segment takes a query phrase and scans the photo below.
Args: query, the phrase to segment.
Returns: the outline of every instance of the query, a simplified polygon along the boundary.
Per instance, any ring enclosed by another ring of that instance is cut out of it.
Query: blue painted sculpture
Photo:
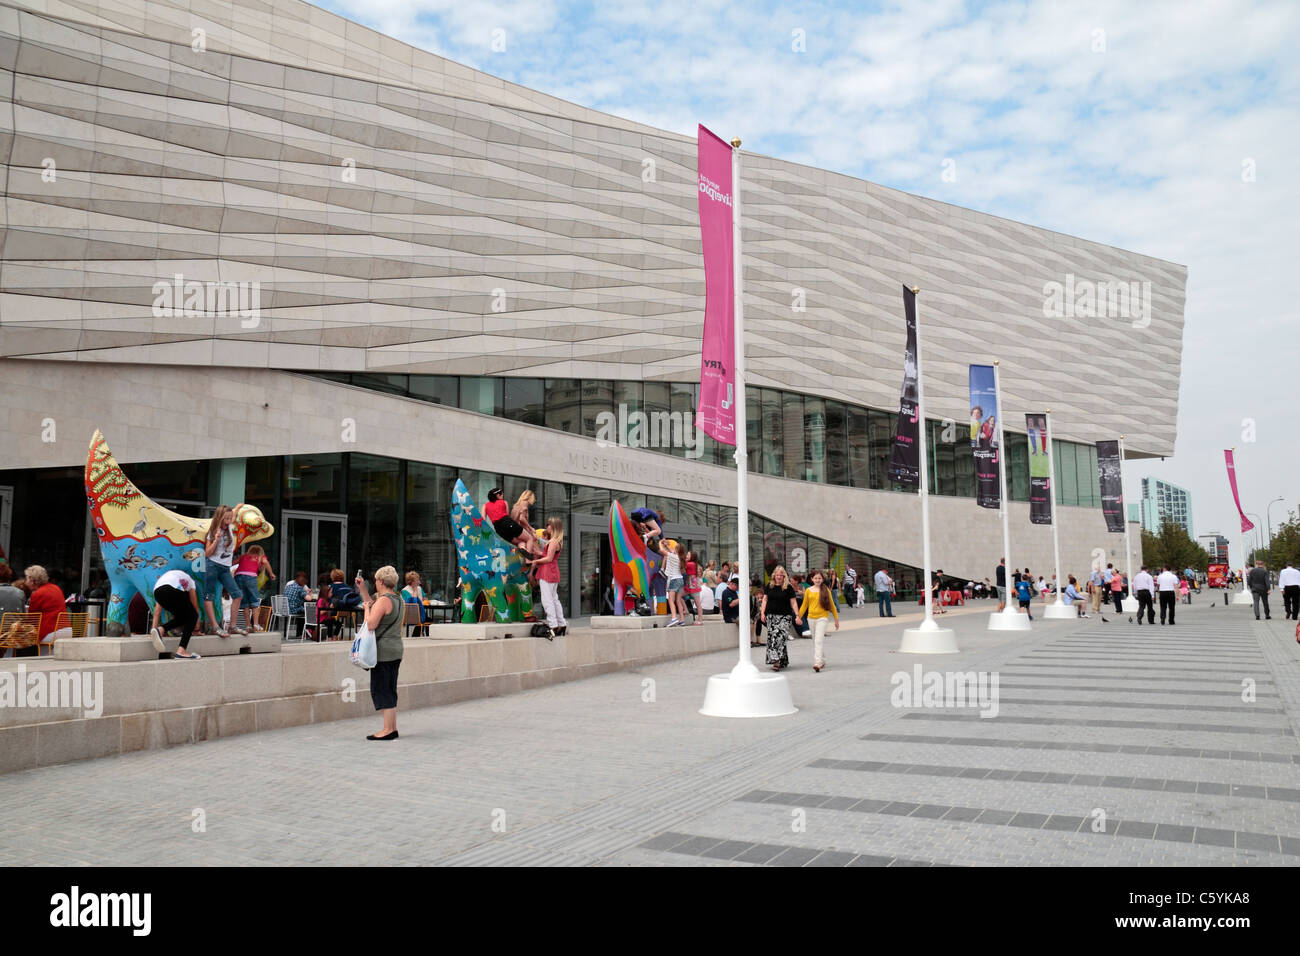
[[[483,517],[462,481],[458,479],[453,490],[450,513],[452,533],[457,553],[461,584],[462,623],[476,623],[475,606],[479,595],[483,594],[494,613],[496,623],[519,622],[532,615],[532,587],[527,578],[528,567],[518,549],[498,536],[490,523]]]

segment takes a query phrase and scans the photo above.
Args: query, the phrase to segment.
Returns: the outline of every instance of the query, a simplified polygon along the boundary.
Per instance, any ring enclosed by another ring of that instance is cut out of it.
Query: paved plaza
[[[313,725],[0,776],[0,864],[300,864],[929,866],[934,865],[1295,865],[1300,861],[1300,662],[1291,621],[1255,622],[1248,607],[1180,605],[1177,627],[1138,627],[1125,616],[1072,622],[1041,622],[1028,635],[987,632],[987,601],[945,616],[963,647],[959,656],[905,657],[896,653],[901,627],[862,610],[828,641],[828,670],[811,671],[811,640],[792,643],[790,678],[798,715],[762,721],[727,721],[698,715],[707,675],[731,668],[734,650],[502,697],[401,713],[401,740],[385,747],[363,740],[378,718]],[[920,663],[925,671],[984,671],[999,676],[998,713],[985,719],[974,709],[892,707],[890,675]]]

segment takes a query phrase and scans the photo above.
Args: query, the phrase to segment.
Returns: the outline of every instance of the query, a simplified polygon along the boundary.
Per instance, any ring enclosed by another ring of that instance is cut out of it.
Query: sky
[[[1126,500],[1134,503],[1148,474],[1181,485],[1192,493],[1194,531],[1228,534],[1236,564],[1239,523],[1228,487],[1222,449],[1235,446],[1243,508],[1276,525],[1300,506],[1300,313],[1292,290],[1300,246],[1300,2],[1039,2],[792,3],[641,0],[631,4],[532,0],[321,0],[318,5],[430,52],[566,100],[689,136],[701,122],[725,136],[741,134],[748,149],[1182,264],[1188,267],[1178,438],[1173,458],[1135,461],[1126,468]],[[1141,375],[1144,358],[1114,340],[1103,346]]]

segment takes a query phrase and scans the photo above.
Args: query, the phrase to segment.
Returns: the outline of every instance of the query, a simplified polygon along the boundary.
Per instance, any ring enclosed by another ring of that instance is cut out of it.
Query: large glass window
[[[459,406],[459,378],[455,376],[425,375],[410,375],[409,380],[409,397],[432,403],[455,407]]]
[[[544,394],[543,381],[539,379],[518,379],[508,378],[503,380],[503,412],[505,418],[527,424],[540,426],[544,424],[543,406]]]
[[[946,431],[951,438],[952,427],[946,429],[942,421],[928,420],[927,431],[929,438],[928,453],[930,457],[930,492],[939,495],[954,495],[956,491],[955,458],[955,442],[944,440]]]
[[[975,474],[974,450],[970,443],[968,431],[958,428],[956,440],[953,444],[955,492],[957,496],[972,498],[976,497],[977,484]]]
[[[1092,495],[1091,506],[1100,508],[1102,503],[1099,478],[1097,450],[1095,444],[1084,446],[1088,449],[1090,460],[1090,483]]]
[[[1009,463],[1007,486],[1010,499],[1014,501],[1029,501],[1029,458],[1028,437],[1024,434],[1004,431],[1004,438],[1008,447],[1007,459]]]
[[[643,400],[646,417],[645,433],[642,438],[643,446],[662,450],[665,443],[663,435],[666,431],[671,439],[671,402],[669,384],[664,382],[645,382],[643,388]]]
[[[763,389],[761,393],[763,430],[763,451],[761,473],[774,476],[782,476],[784,472],[784,420],[782,412],[781,392],[771,389]]]
[[[829,484],[845,486],[849,485],[846,407],[842,402],[827,400],[825,404],[825,479]]]
[[[675,457],[686,457],[688,443],[693,449],[696,445],[696,431],[694,419],[695,396],[693,383],[670,383],[670,410],[672,414],[671,420],[673,424],[671,437],[665,440],[671,445],[668,449]]]
[[[338,453],[292,456],[285,456],[283,507],[287,509],[334,513],[344,512],[342,461],[342,455]]]
[[[348,511],[348,561],[364,571],[369,579],[377,568],[400,563],[404,555],[398,551],[403,539],[400,532],[398,515],[400,460],[353,452],[349,457]]]
[[[580,433],[581,388],[578,379],[546,379],[544,383],[544,417],[545,427],[574,434]]]
[[[422,587],[428,597],[453,604],[456,596],[455,585],[458,574],[458,563],[450,528],[450,499],[456,476],[450,467],[408,461],[406,474],[405,523],[405,543],[402,566],[397,569],[403,578],[408,570],[421,574]]]
[[[352,373],[351,384],[361,387],[390,394],[406,395],[408,390],[408,376],[404,374]]]
[[[761,390],[755,387],[746,387],[745,393],[746,409],[746,425],[747,469],[752,473],[762,474],[762,465],[763,446]]]
[[[632,431],[633,415],[642,411],[642,382],[614,381],[613,389],[614,412],[618,418],[620,429],[618,440],[624,444],[631,444],[628,434]],[[633,436],[637,447],[642,447],[645,437],[642,429],[637,429]]]
[[[503,380],[499,378],[485,377],[462,377],[460,381],[460,408],[486,415],[501,416],[503,403]]]
[[[1076,444],[1075,450],[1077,473],[1078,503],[1081,507],[1094,505],[1093,497],[1094,475],[1098,484],[1097,504],[1100,504],[1099,483],[1099,478],[1097,470],[1095,445],[1091,446]]]
[[[800,480],[805,478],[805,436],[804,397],[797,393],[785,392],[781,394],[783,426],[784,477]]]
[[[583,380],[581,390],[581,406],[582,434],[590,438],[598,437],[599,428],[603,417],[606,421],[614,411],[613,382],[608,380]]]
[[[868,409],[850,404],[846,409],[848,473],[849,483],[856,488],[870,488],[870,461],[869,418]]]
[[[1075,444],[1056,440],[1054,446],[1058,491],[1058,504],[1065,506],[1073,506],[1078,504],[1078,493],[1077,466],[1075,458]]]
[[[893,436],[896,415],[876,410],[868,410],[870,465],[870,487],[874,489],[887,489],[891,487],[888,475],[888,467],[892,452]]]
[[[811,396],[804,396],[804,407],[805,459],[803,480],[821,483],[825,483],[825,435],[826,427],[825,402],[822,398]]]

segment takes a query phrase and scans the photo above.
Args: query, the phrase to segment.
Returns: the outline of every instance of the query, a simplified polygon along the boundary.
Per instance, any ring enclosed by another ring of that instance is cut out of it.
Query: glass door
[[[327,575],[336,568],[343,569],[346,582],[353,578],[345,566],[347,522],[347,515],[285,510],[282,514],[280,531],[282,535],[279,573],[287,582],[298,571],[307,571],[310,587],[315,588],[321,574]]]

